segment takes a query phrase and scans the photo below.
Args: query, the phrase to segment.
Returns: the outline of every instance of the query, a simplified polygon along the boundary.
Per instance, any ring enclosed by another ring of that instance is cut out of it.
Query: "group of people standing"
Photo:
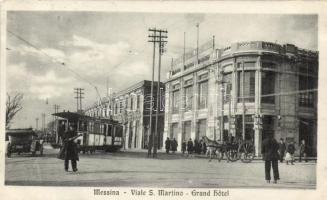
[[[191,138],[186,142],[186,140],[183,140],[181,149],[183,154],[185,154],[186,151],[188,154],[189,155],[194,153],[201,154],[205,154],[207,150],[206,144],[202,139],[199,141],[195,139],[194,138],[194,142]],[[176,150],[177,151],[178,144],[175,138],[174,138],[171,140],[168,136],[165,142],[165,147],[167,155],[171,150],[174,154]]]
[[[282,163],[284,160],[285,158],[286,164],[292,163],[290,164],[294,165],[294,154],[296,150],[295,145],[293,141],[291,142],[287,145],[286,144],[283,139],[284,138],[281,138],[279,143],[279,147],[278,152],[280,157],[279,158],[280,162]],[[304,139],[301,141],[299,152],[300,153],[299,158],[299,162],[303,162],[302,161],[303,158],[306,163],[308,161],[307,156],[307,154],[308,148]]]
[[[282,163],[285,159],[287,166],[290,162],[293,166],[295,161],[294,157],[295,149],[296,151],[294,142],[290,142],[287,146],[285,143],[283,139],[284,138],[281,138],[279,143],[274,139],[272,135],[269,135],[262,143],[261,154],[262,152],[263,159],[265,162],[265,178],[268,184],[269,182],[270,184],[271,177],[270,172],[272,167],[273,171],[274,179],[273,183],[277,183],[277,180],[279,180],[278,160]],[[301,162],[303,157],[306,163],[307,161],[307,150],[308,148],[305,142],[305,140],[302,140],[300,146],[300,153],[299,162]]]
[[[174,137],[171,141],[168,136],[165,142],[165,146],[166,152],[168,155],[171,150],[174,154],[177,150],[178,144],[178,143],[176,139]]]

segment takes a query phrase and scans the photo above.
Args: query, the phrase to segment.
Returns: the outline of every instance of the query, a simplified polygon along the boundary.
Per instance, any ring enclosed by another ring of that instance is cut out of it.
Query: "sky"
[[[113,92],[121,90],[143,80],[151,80],[152,60],[152,44],[148,42],[148,29],[154,27],[168,30],[168,42],[166,46],[166,52],[162,58],[162,80],[166,80],[166,74],[170,68],[171,59],[179,57],[183,54],[183,36],[186,32],[186,51],[196,47],[196,24],[200,23],[199,36],[199,44],[204,43],[215,36],[216,46],[222,48],[234,42],[253,41],[267,41],[282,44],[289,43],[305,49],[318,50],[318,17],[314,15],[307,15],[219,14],[183,13],[144,13],[110,12],[61,12],[27,11],[12,11],[7,13],[7,51],[6,84],[7,94],[24,93],[23,106],[10,127],[17,128],[36,127],[35,118],[41,119],[42,113],[46,113],[46,122],[52,120],[51,112],[53,114],[55,104],[60,105],[60,110],[76,111],[76,99],[74,99],[74,88],[84,88],[83,108],[90,105],[106,95],[107,85]],[[99,90],[98,95],[94,86]]]

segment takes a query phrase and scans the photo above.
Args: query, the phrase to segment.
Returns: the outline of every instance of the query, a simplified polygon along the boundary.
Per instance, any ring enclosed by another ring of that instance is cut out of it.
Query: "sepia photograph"
[[[273,13],[153,12],[128,11],[10,10],[4,12],[6,20],[3,27],[5,45],[2,54],[5,58],[5,87],[0,90],[5,99],[4,141],[4,186],[81,187],[91,187],[93,196],[117,196],[196,197],[222,197],[230,195],[228,188],[317,190],[317,165],[322,154],[318,154],[318,101],[319,76],[319,43],[318,38],[319,14]]]

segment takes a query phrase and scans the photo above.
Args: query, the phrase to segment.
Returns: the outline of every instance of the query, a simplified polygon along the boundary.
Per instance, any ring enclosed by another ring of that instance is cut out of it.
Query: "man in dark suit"
[[[77,144],[74,141],[77,135],[77,133],[72,125],[70,125],[69,128],[69,130],[64,133],[64,139],[63,137],[65,152],[64,151],[64,156],[65,164],[64,162],[65,170],[66,171],[68,171],[69,165],[69,160],[71,160],[71,163],[73,171],[75,172],[78,170],[77,167],[77,161],[79,161],[78,150]]]
[[[262,147],[261,151],[263,158],[263,159],[265,162],[265,178],[268,184],[269,183],[270,183],[271,178],[270,171],[271,171],[271,167],[273,168],[274,182],[275,183],[277,183],[277,180],[279,180],[278,162],[279,156],[278,152],[279,146],[277,142],[273,137],[273,135],[269,135],[262,143]]]

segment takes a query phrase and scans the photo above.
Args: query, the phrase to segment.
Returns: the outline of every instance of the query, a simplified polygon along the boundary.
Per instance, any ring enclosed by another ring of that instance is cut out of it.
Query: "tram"
[[[59,117],[56,121],[56,130],[57,138],[56,140],[57,144],[62,144],[62,138],[69,126],[73,126],[75,131],[77,129],[77,135],[82,135],[74,140],[79,144],[80,150],[82,153],[88,152],[93,153],[97,150],[111,151],[115,151],[119,150],[122,146],[122,142],[123,126],[119,122],[112,119],[104,118],[97,118],[88,116],[81,113],[67,111],[69,112],[64,112],[54,113],[53,115]]]

